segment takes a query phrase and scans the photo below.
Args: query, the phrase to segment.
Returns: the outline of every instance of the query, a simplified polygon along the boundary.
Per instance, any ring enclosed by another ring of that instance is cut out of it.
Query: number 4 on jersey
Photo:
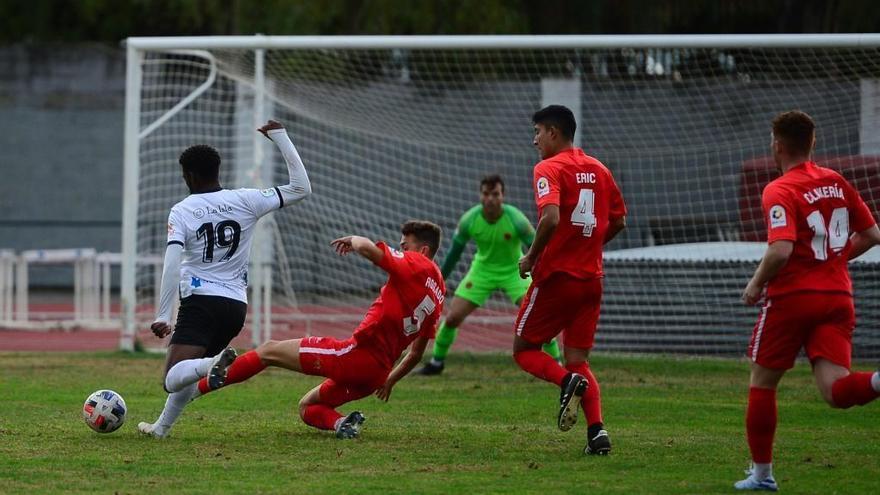
[[[570,220],[573,225],[584,227],[582,232],[585,237],[590,237],[597,222],[594,209],[595,197],[595,192],[591,189],[581,189],[579,195],[578,202],[572,212]]]

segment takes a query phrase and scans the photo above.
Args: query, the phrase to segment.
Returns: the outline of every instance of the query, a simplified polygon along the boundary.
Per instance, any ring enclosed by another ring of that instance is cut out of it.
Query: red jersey
[[[570,148],[538,163],[534,169],[534,187],[539,216],[547,205],[558,205],[560,212],[560,221],[550,240],[536,262],[532,272],[532,280],[537,284],[556,272],[564,272],[580,279],[590,279],[602,277],[602,249],[610,220],[625,216],[626,209],[622,195],[609,170],[598,160],[585,154],[580,148]]]
[[[384,253],[377,265],[389,274],[389,278],[353,335],[358,345],[365,347],[390,368],[414,339],[421,335],[433,338],[442,311],[446,288],[439,269],[435,263],[420,253],[390,249],[383,241],[376,244]]]
[[[847,266],[851,233],[864,231],[876,223],[869,209],[856,190],[837,172],[817,166],[814,162],[806,162],[794,167],[765,187],[762,197],[762,205],[768,228],[768,244],[781,240],[794,242],[793,251],[787,263],[772,280],[768,282],[767,293],[768,297],[804,291],[843,292],[852,294],[852,285]]]

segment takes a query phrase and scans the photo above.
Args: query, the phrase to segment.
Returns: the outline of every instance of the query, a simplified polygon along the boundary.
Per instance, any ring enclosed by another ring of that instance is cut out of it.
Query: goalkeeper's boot
[[[416,371],[416,374],[424,376],[434,376],[439,375],[443,372],[444,366],[444,362],[440,361],[438,365],[432,360],[427,362],[424,366]]]
[[[354,411],[344,418],[339,424],[336,429],[336,437],[340,439],[350,439],[357,438],[359,435],[361,427],[365,420],[365,418],[362,413],[358,411]]]
[[[591,438],[588,438],[588,442],[583,452],[587,455],[608,455],[611,451],[611,444],[608,433],[605,429],[600,429],[598,433]]]
[[[162,439],[166,438],[168,436],[169,432],[156,427],[154,423],[140,422],[138,425],[138,429],[141,434],[155,438]]]
[[[582,375],[575,373],[569,373],[563,380],[561,387],[560,404],[558,419],[558,428],[562,431],[569,431],[577,421],[578,411],[581,399],[587,388],[587,379]]]
[[[738,490],[757,491],[771,491],[775,492],[778,491],[778,486],[772,475],[762,480],[758,480],[753,472],[746,478],[734,484],[734,488]]]

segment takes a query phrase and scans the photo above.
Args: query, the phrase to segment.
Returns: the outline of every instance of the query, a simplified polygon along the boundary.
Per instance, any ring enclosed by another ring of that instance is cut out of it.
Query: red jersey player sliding
[[[374,393],[379,399],[387,401],[395,384],[419,363],[429,340],[433,338],[445,298],[445,285],[437,265],[432,261],[440,243],[441,231],[439,226],[425,221],[408,221],[401,226],[400,250],[393,249],[382,242],[375,243],[363,237],[351,236],[336,239],[331,243],[339,255],[356,252],[387,272],[389,278],[351,338],[342,341],[327,337],[311,337],[281,341],[270,341],[238,357],[227,369],[216,367],[197,384],[203,394],[222,386],[243,381],[261,372],[268,366],[285,368],[305,374],[326,377],[325,381],[307,393],[299,402],[300,416],[306,424],[322,430],[335,430],[337,438],[356,438],[365,417],[357,410],[344,417],[335,408]],[[395,368],[394,363],[411,343],[410,352]]]
[[[764,303],[752,336],[749,353],[752,364],[746,421],[747,437],[753,462],[747,478],[736,483],[736,489],[776,491],[778,487],[772,475],[772,449],[777,420],[776,389],[784,373],[794,365],[795,359],[802,346],[810,360],[817,385],[823,397],[834,408],[844,408],[865,404],[880,396],[880,374],[865,372],[851,372],[851,338],[855,323],[852,289],[847,263],[880,242],[880,231],[871,212],[854,188],[839,173],[817,166],[810,158],[815,142],[815,123],[806,113],[791,111],[777,115],[772,122],[771,150],[778,169],[782,175],[764,188],[762,202],[768,229],[768,248],[759,266],[742,294],[743,301],[750,306],[758,302],[766,285]]]
[[[574,425],[582,401],[588,428],[586,454],[607,455],[612,447],[603,423],[599,385],[587,361],[594,342],[602,292],[602,247],[624,229],[626,210],[622,196],[609,170],[599,161],[573,146],[576,123],[572,112],[563,106],[553,105],[537,111],[532,118],[535,131],[534,143],[543,159],[534,167],[534,184],[539,220],[534,240],[528,252],[520,261],[520,276],[531,273],[533,282],[523,300],[515,323],[514,358],[520,367],[535,376],[561,387],[558,427],[565,432]],[[553,358],[541,351],[541,346],[560,333],[563,333],[565,367],[560,366]]]

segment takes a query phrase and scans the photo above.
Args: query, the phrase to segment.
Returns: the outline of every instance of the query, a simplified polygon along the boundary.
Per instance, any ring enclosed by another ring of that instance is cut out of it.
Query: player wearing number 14
[[[781,176],[765,187],[762,202],[768,229],[768,248],[759,266],[743,293],[743,301],[750,306],[759,301],[766,285],[764,303],[752,336],[748,354],[752,362],[746,421],[747,438],[752,458],[749,476],[735,484],[736,489],[776,491],[778,487],[772,475],[772,452],[777,420],[776,388],[784,373],[792,367],[802,347],[810,361],[817,386],[827,403],[836,409],[866,404],[880,395],[880,375],[876,372],[851,372],[851,342],[855,321],[852,286],[847,263],[880,242],[880,231],[871,212],[854,188],[837,172],[819,166],[810,159],[815,140],[815,124],[807,114],[799,111],[780,113],[772,122],[771,150]]]

